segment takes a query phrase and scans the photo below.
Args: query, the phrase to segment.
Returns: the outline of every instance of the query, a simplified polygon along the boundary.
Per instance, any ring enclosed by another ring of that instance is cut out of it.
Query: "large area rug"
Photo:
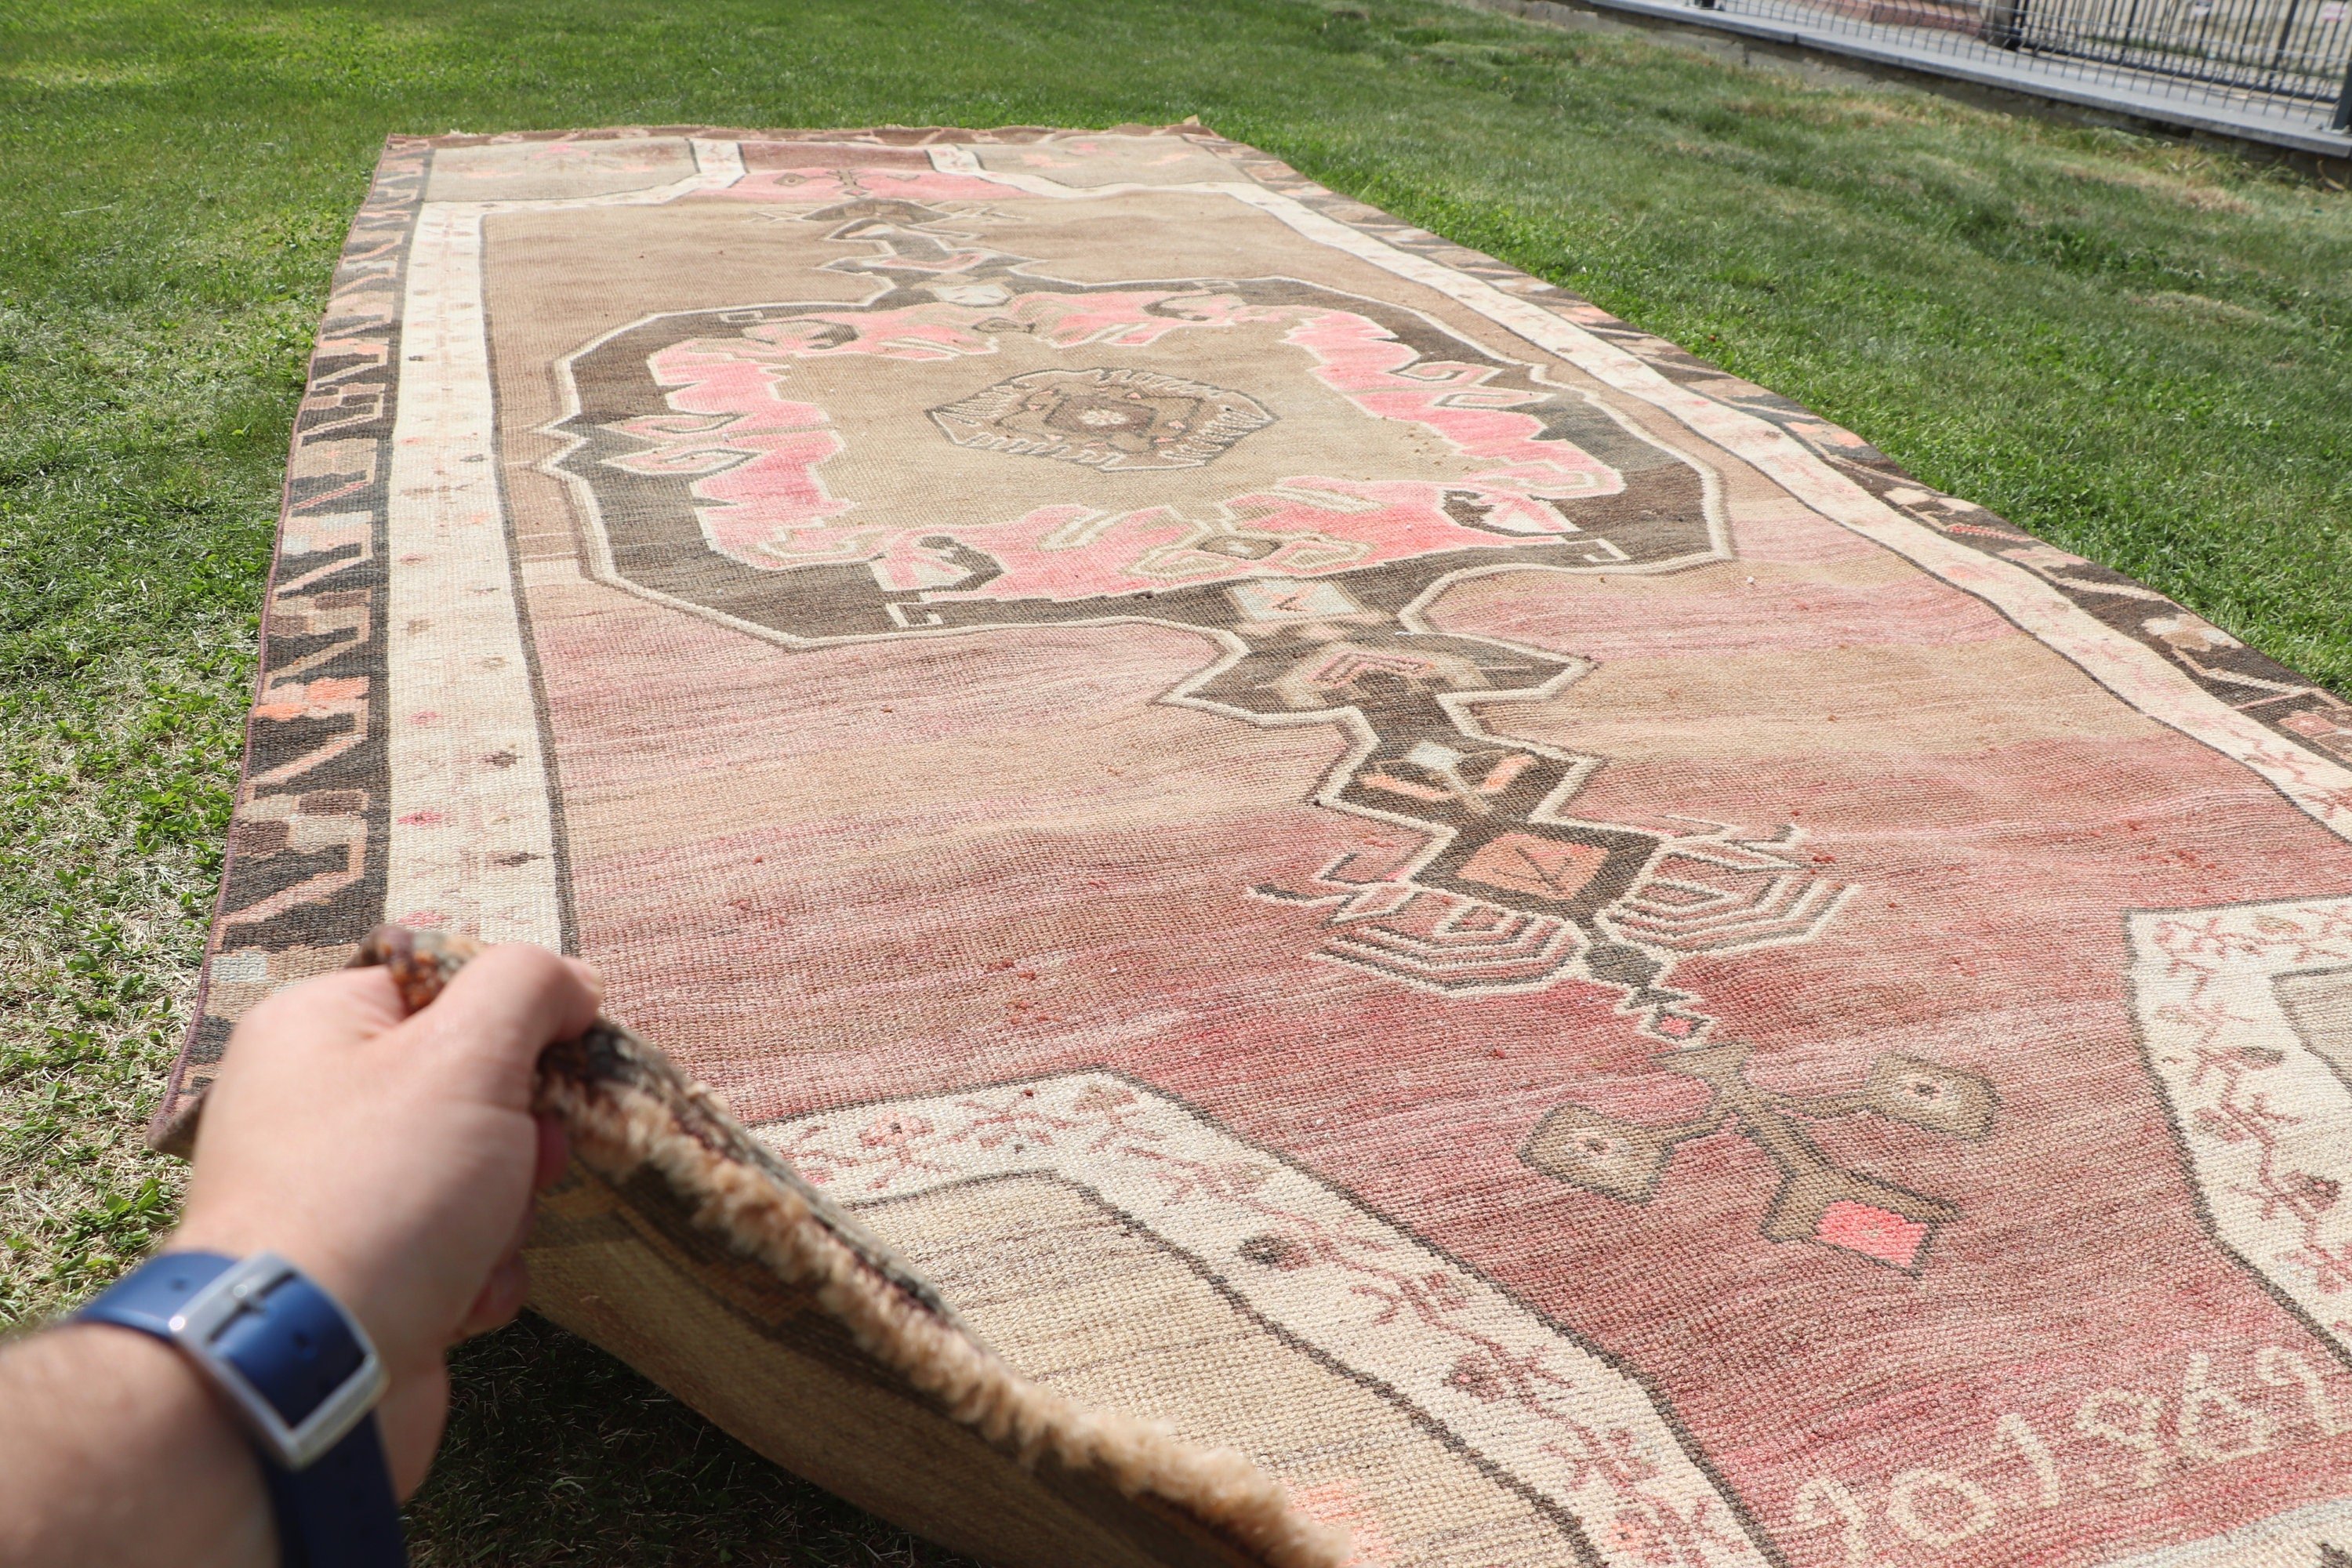
[[[541,1310],[619,1351],[773,1455],[944,1540],[1011,1561],[1084,1558],[1002,1533],[1001,1477],[943,1489],[929,1429],[802,1406],[752,1375],[766,1343],[854,1383],[896,1377],[1038,1474],[1101,1469],[1094,1520],[1152,1496],[1268,1559],[1319,1550],[1165,1479],[1214,1445],[1242,1451],[1300,1514],[1347,1528],[1359,1564],[2347,1568],[2352,1542],[2352,710],[2149,591],[1912,480],[1857,438],[1532,278],[1321,189],[1270,158],[1191,125],[1109,131],[614,132],[393,142],[344,256],[295,438],[259,692],[203,1010],[173,1097],[197,1093],[235,1016],[272,987],[341,962],[373,923],[565,946],[603,967],[613,1010],[718,1093],[782,1164],[709,1132],[701,1147],[835,1203],[861,1268],[992,1348],[1064,1433],[1120,1413],[1166,1423],[1179,1441],[1141,1467],[964,1410],[867,1334],[813,1353],[785,1307],[757,1310],[760,1216],[616,1176],[558,1194],[537,1249]],[[1116,1520],[1143,1560],[1193,1560]]]

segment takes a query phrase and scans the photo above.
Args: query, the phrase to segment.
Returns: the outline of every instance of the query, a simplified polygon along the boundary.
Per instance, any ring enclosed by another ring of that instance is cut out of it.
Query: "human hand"
[[[374,1342],[391,1381],[378,1415],[395,1488],[404,1499],[423,1481],[447,1415],[446,1349],[512,1319],[528,1289],[520,1250],[530,1227],[532,1191],[560,1176],[567,1155],[561,1127],[531,1113],[535,1062],[545,1045],[580,1036],[594,1018],[600,987],[590,967],[532,946],[491,947],[467,963],[431,1005],[408,1017],[390,974],[382,967],[338,972],[289,986],[256,1006],[236,1027],[205,1103],[182,1224],[169,1246],[242,1256],[270,1249],[301,1268],[350,1309]]]

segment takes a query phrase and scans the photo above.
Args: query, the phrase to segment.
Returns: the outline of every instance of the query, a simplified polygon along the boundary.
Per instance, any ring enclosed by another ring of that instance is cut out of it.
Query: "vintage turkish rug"
[[[273,986],[340,962],[374,922],[568,947],[603,966],[612,1007],[922,1277],[1010,1364],[1048,1389],[1243,1451],[1370,1566],[2347,1568],[2352,1536],[2352,709],[2147,590],[1912,480],[1858,438],[1536,279],[1321,189],[1268,157],[1191,125],[1109,131],[646,132],[394,141],[343,258],[293,448],[260,686],[202,1013],[173,1095],[199,1090],[234,1017]],[[720,1334],[631,1353],[709,1409],[725,1399]],[[553,1269],[541,1305],[597,1336],[593,1274]]]

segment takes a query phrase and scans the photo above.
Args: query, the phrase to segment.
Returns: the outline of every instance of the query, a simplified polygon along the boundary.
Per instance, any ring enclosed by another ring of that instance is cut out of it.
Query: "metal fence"
[[[2159,99],[2194,100],[2336,131],[2352,130],[2352,0],[1692,0],[1706,9],[1800,26],[1811,31],[1856,34],[1916,53],[1972,58],[1980,68],[2006,67],[2023,75],[2095,79]]]

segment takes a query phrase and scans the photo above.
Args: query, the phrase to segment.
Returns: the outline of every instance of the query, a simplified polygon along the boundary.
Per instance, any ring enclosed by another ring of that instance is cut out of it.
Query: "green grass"
[[[0,19],[0,1319],[27,1321],[106,1279],[170,1221],[177,1179],[135,1136],[184,1015],[224,827],[288,422],[340,237],[385,132],[700,121],[727,125],[1169,121],[1192,113],[1330,184],[1543,275],[1862,432],[1923,477],[2146,581],[2336,689],[2352,689],[2352,199],[2324,184],[2158,142],[2000,117],[1908,90],[1822,89],[1622,35],[1555,33],[1419,0],[808,0],[55,5],[16,0]],[[543,1327],[524,1326],[464,1352],[451,1450],[414,1512],[424,1562],[917,1562],[923,1549],[772,1472],[613,1363]]]

